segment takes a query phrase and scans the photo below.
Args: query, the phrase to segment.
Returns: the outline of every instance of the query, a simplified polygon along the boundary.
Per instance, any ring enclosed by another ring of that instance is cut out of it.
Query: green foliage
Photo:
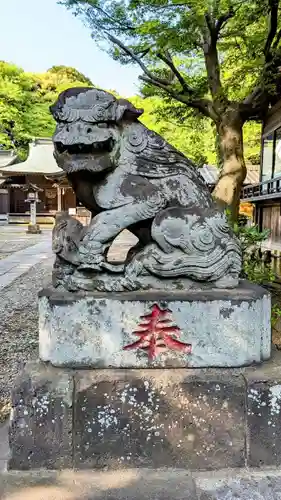
[[[61,65],[57,66],[52,66],[47,72],[53,75],[56,75],[57,79],[57,82],[61,81],[62,83],[66,81],[69,82],[79,82],[80,86],[83,82],[86,86],[91,86],[93,85],[90,79],[74,68],[65,66],[64,65]]]
[[[243,266],[243,272],[242,277],[254,283],[262,285],[263,284],[273,282],[275,278],[275,276],[269,264],[265,264],[265,263],[258,259],[248,260],[244,261]]]
[[[243,130],[244,154],[246,163],[251,163],[254,165],[260,165],[261,143],[261,130],[262,128],[261,123],[257,123],[252,121],[244,124]]]
[[[220,165],[219,158],[216,130],[210,119],[201,116],[195,111],[181,103],[162,96],[151,96],[144,99],[135,97],[130,99],[137,107],[145,108],[145,116],[143,121],[146,125],[162,135],[172,144],[197,163],[200,164]],[[251,122],[246,122],[243,128],[245,162],[257,165],[260,163],[260,153],[261,123]],[[169,133],[169,128],[172,128],[172,134]],[[177,134],[180,140],[174,139]]]
[[[244,155],[246,163],[258,164],[260,157],[260,137],[261,121],[270,105],[276,98],[276,82],[280,77],[281,55],[281,20],[278,9],[274,8],[281,0],[184,0],[121,0],[62,0],[59,2],[82,18],[91,31],[93,39],[103,44],[113,58],[124,64],[131,62],[139,65],[143,73],[141,90],[143,95],[154,100],[156,117],[152,125],[169,139],[170,133],[169,123],[178,124],[183,130],[176,139],[173,132],[174,144],[200,164],[207,162],[221,167],[226,159],[227,153],[220,148],[223,130],[219,125],[228,121],[233,127],[234,121],[231,111],[235,110],[239,119],[234,123],[238,129],[248,120],[243,129],[244,141]],[[244,166],[243,155],[240,150],[236,157],[242,171]],[[223,190],[221,196],[230,199]],[[236,190],[229,179],[230,189]],[[186,133],[186,143],[181,139]],[[226,149],[232,149],[231,143]]]
[[[267,240],[270,235],[270,230],[266,229],[260,232],[258,226],[255,225],[247,226],[247,219],[244,215],[239,217],[237,222],[233,224],[230,210],[226,208],[225,213],[229,221],[233,228],[233,232],[240,242],[242,253],[242,267],[241,278],[243,278],[258,284],[270,283],[276,278],[269,264],[265,263],[262,259],[260,253],[261,243]]]
[[[59,92],[73,86],[92,86],[91,81],[75,69],[63,66],[54,66],[44,74],[35,74],[27,73],[10,63],[0,62],[0,144],[5,148],[16,147],[21,158],[25,157],[28,144],[33,137],[50,137],[53,133],[55,124],[48,107],[55,101]],[[216,165],[215,130],[210,120],[201,117],[181,103],[165,99],[161,96],[151,96],[144,98],[136,95],[130,99],[136,107],[145,109],[140,121],[151,129],[164,136],[166,140],[189,157],[199,165],[206,163]],[[248,127],[245,143],[246,149],[249,143],[249,151],[259,154],[259,133],[252,134],[254,124],[250,123]],[[11,122],[15,122],[12,131],[12,137],[6,134],[6,130]]]
[[[33,137],[49,137],[53,134],[55,123],[49,111],[49,107],[57,97],[58,93],[72,86],[85,86],[92,85],[90,81],[74,69],[61,66],[54,67],[43,74],[29,74],[11,64],[2,62],[0,66],[0,142],[4,148],[16,147],[21,158],[25,157],[28,144]],[[143,108],[144,112],[141,118],[142,122],[151,129],[164,136],[166,140],[199,164],[204,162],[215,163],[215,152],[213,146],[213,131],[209,120],[202,121],[198,116],[182,116],[182,123],[178,119],[180,112],[176,113],[176,109],[169,117],[170,110],[160,96],[144,98],[136,96],[130,99],[136,107]],[[12,130],[13,137],[9,137],[5,131],[11,121],[15,121]],[[161,108],[161,113],[156,111]]]
[[[274,329],[278,321],[281,317],[281,310],[280,306],[277,305],[279,304],[274,304],[271,309],[271,324]]]
[[[266,0],[186,0],[179,2],[173,0],[103,0],[61,0],[60,2],[84,20],[91,30],[93,38],[99,41],[105,38],[109,33],[117,37],[137,54],[144,55],[142,60],[162,74],[173,76],[165,64],[157,56],[160,52],[165,53],[168,49],[173,57],[173,61],[185,78],[187,84],[195,90],[197,96],[203,97],[210,91],[204,57],[204,44],[208,43],[209,34],[220,26],[216,42],[219,54],[220,75],[222,84],[222,93],[219,97],[240,100],[247,96],[257,82],[263,79],[268,88],[275,82],[264,73],[266,56],[265,43],[268,35],[270,4],[274,3]],[[116,45],[109,49],[114,58],[128,63],[128,56]],[[277,18],[277,28],[270,47],[272,51],[278,54],[278,31],[281,26],[281,22]],[[178,82],[174,80],[175,87],[180,88]],[[277,67],[272,67],[272,71],[278,72]]]
[[[263,262],[259,254],[259,250],[262,242],[268,239],[271,230],[265,230],[260,232],[257,226],[246,226],[235,223],[233,227],[234,233],[238,238],[240,242],[242,250],[242,273],[241,277],[253,282],[260,284],[271,282],[273,281],[275,277],[270,265]]]
[[[22,118],[29,109],[31,105],[31,101],[36,90],[36,84],[35,79],[27,74],[22,70],[14,65],[3,62],[0,62],[0,143],[2,143],[4,147],[9,147],[11,143],[10,139],[4,132],[5,128],[9,128],[11,122],[15,122],[14,132],[20,144],[25,144],[28,138],[22,123]]]
[[[246,226],[235,223],[233,227],[235,235],[239,238],[243,254],[247,252],[247,253],[251,250],[255,250],[259,247],[261,243],[269,238],[270,234],[270,230],[264,230],[261,232],[259,231],[258,226]]]
[[[35,137],[50,137],[54,131],[55,123],[49,111],[49,107],[55,100],[59,92],[71,86],[87,86],[92,85],[90,80],[73,68],[62,66],[54,66],[50,70],[43,74],[33,74],[24,72],[22,69],[12,64],[4,62],[0,62],[0,143],[2,148],[8,149],[12,147],[16,147],[18,154],[23,159],[26,155],[29,142]]]

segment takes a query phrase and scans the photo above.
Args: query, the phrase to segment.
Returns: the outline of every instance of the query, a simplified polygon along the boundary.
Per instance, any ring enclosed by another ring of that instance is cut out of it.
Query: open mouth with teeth
[[[78,143],[76,144],[66,145],[61,142],[55,142],[55,146],[57,153],[62,154],[67,153],[70,155],[90,155],[88,154],[95,155],[100,155],[105,153],[109,153],[113,150],[114,146],[114,140],[111,138],[107,139],[107,140],[90,144]]]
[[[65,144],[59,141],[54,142],[55,149],[54,156],[59,167],[68,174],[84,171],[95,173],[111,170],[113,167],[112,159],[110,154],[113,150],[116,142],[111,137],[102,141],[94,142],[90,144],[81,143],[71,144]]]

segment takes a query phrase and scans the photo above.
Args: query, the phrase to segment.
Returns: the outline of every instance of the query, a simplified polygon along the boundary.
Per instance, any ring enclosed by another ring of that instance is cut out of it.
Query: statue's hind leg
[[[140,252],[150,243],[152,242],[151,229],[152,220],[145,220],[147,221],[142,221],[133,225],[128,228],[129,231],[137,237],[139,241],[129,250],[126,260],[126,265]]]
[[[241,267],[241,253],[239,244],[227,222],[223,214],[210,210],[187,209],[180,207],[174,207],[161,211],[155,218],[152,225],[152,237],[154,242],[145,247],[143,251],[136,255],[126,269],[126,274],[132,279],[133,275],[137,276],[149,274],[159,278],[185,278],[199,282],[211,282],[221,287],[232,287],[237,286]]]

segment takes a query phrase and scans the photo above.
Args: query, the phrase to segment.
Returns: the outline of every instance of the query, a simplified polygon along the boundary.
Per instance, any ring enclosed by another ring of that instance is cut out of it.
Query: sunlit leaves
[[[35,74],[27,73],[13,64],[0,62],[0,144],[6,148],[14,147],[15,146],[20,153],[27,149],[27,145],[33,137],[48,137],[52,135],[55,125],[52,117],[49,111],[49,107],[57,97],[58,93],[72,86],[88,86],[92,83],[89,79],[73,68],[62,66],[54,66],[47,72],[43,74]],[[14,138],[13,142],[4,131],[12,120],[15,123],[12,131]]]

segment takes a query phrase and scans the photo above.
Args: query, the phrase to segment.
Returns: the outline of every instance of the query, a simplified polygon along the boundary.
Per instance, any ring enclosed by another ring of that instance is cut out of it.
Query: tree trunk
[[[221,157],[223,161],[223,165],[218,182],[213,192],[213,196],[222,207],[229,208],[231,212],[231,217],[233,221],[237,220],[239,211],[240,193],[247,172],[243,152],[243,121],[238,111],[232,109],[224,113],[217,125],[217,130],[219,138]]]

